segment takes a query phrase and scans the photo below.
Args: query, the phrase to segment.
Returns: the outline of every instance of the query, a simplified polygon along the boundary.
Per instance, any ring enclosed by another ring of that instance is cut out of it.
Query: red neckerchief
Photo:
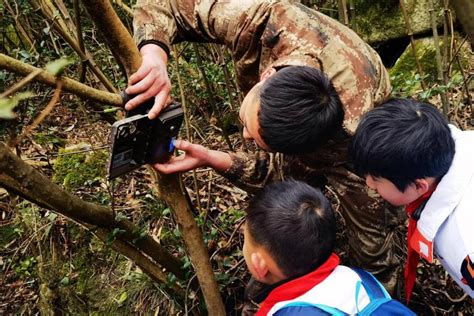
[[[410,245],[410,241],[417,228],[417,220],[413,219],[413,214],[420,206],[424,202],[430,198],[435,189],[430,190],[421,196],[416,200],[407,205],[405,209],[409,217],[407,237],[407,246],[408,244],[407,259],[404,273],[405,281],[406,303],[408,304],[412,293],[416,278],[416,272],[420,256]]]
[[[310,290],[329,276],[338,265],[340,261],[338,256],[333,252],[330,257],[325,261],[326,262],[314,271],[299,278],[295,279],[283,284],[272,290],[266,299],[262,303],[256,315],[257,316],[263,316],[267,314],[276,303],[297,298]]]

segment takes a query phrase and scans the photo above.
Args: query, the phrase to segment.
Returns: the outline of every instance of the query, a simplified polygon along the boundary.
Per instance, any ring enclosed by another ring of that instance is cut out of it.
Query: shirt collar
[[[297,278],[283,281],[271,286],[271,291],[263,302],[256,316],[261,316],[266,315],[275,304],[279,302],[293,299],[302,295],[307,292],[328,277],[339,264],[340,260],[338,256],[333,252],[330,257],[319,267],[313,272]]]
[[[424,207],[424,206],[434,191],[435,191],[436,187],[432,188],[434,189],[429,190],[417,199],[414,201],[408,204],[405,209],[409,216],[412,217],[416,210],[417,211],[420,207]]]

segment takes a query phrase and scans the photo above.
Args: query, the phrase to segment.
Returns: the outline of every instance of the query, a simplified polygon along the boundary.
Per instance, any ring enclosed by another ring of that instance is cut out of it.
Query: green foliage
[[[6,225],[1,225],[0,228],[0,249],[2,249],[11,242],[22,234],[23,230],[22,228],[13,223]]]
[[[116,299],[117,304],[122,305],[123,305],[123,303],[127,300],[128,296],[126,291],[125,291],[121,293],[118,299]]]
[[[87,148],[87,145],[82,145],[71,148],[59,150],[59,155],[54,164],[53,168],[55,173],[53,177],[53,182],[60,183],[67,188],[73,190],[85,185],[87,186],[91,186],[97,183],[105,177],[106,171],[105,167],[108,157],[106,152],[102,150],[98,150],[91,153],[75,153],[83,148]]]
[[[13,109],[17,106],[20,101],[25,99],[30,98],[35,95],[31,92],[21,92],[23,93],[19,93],[12,97],[8,98],[0,98],[0,119],[11,119],[15,118],[15,113],[14,115]]]
[[[152,311],[156,311],[168,306],[171,310],[175,304],[173,298],[164,292],[165,285],[159,285],[151,280],[151,279],[136,268],[130,269],[130,264],[123,260],[116,269],[122,273],[122,282],[119,287],[114,288],[110,298],[106,299],[104,303],[101,307],[102,312],[108,314],[112,313],[129,314],[151,314]],[[173,284],[177,281],[175,280],[169,284]],[[163,312],[170,315],[170,312]]]
[[[408,74],[403,74],[401,73],[391,76],[391,79],[393,91],[393,95],[400,97],[410,97],[414,95],[418,91],[421,89],[421,76],[417,73],[413,72]],[[424,75],[423,79],[427,77]]]
[[[452,64],[452,73],[450,81],[447,85],[436,85],[438,76],[436,62],[436,53],[433,39],[416,40],[416,52],[418,60],[424,73],[423,80],[430,88],[421,95],[421,98],[426,99],[443,91],[461,83],[462,79],[460,75],[460,68],[458,63]],[[413,96],[417,92],[421,90],[421,81],[422,77],[418,74],[416,63],[410,44],[393,67],[389,71],[392,86],[395,95],[405,97]],[[461,48],[459,58],[463,68],[469,67],[469,52]],[[443,41],[440,39],[440,49],[443,50]]]
[[[395,87],[403,86],[406,81],[414,78],[415,73],[418,72],[415,59],[412,52],[411,46],[410,44],[399,58],[394,66],[388,71],[391,76],[392,85]],[[425,75],[425,81],[429,84],[435,82],[437,77],[436,56],[435,48],[433,42],[428,40],[420,40],[416,42],[416,54]],[[415,80],[419,83],[419,77]],[[419,86],[415,86],[412,88],[419,88]]]
[[[63,73],[67,66],[68,66],[74,63],[74,60],[69,58],[61,58],[47,63],[44,69],[54,76],[59,76]]]
[[[67,276],[65,276],[59,283],[61,284],[59,285],[66,286],[70,285],[71,281],[69,277]]]
[[[460,73],[455,73],[447,84],[439,85],[434,85],[430,87],[425,91],[421,92],[419,96],[421,100],[427,101],[430,98],[435,95],[438,95],[444,92],[450,91],[451,90],[455,87],[460,86],[462,83],[463,79]]]
[[[211,93],[207,89],[201,71],[195,51],[192,45],[184,46],[179,63],[179,70],[182,83],[186,97],[186,101],[191,114],[196,111],[206,114],[204,115],[222,118],[222,122],[226,130],[232,125],[238,124],[238,109],[231,110],[229,97],[233,100],[235,104],[239,104],[237,91],[232,86],[230,93],[226,85],[224,73],[221,65],[216,62],[215,49],[212,45],[200,44],[198,47],[202,61],[202,65],[211,88]],[[176,67],[169,67],[170,80],[175,83],[172,87],[172,94],[175,99],[180,100],[180,92],[177,83]],[[224,54],[226,64],[232,81],[235,76],[232,59],[229,54]],[[211,100],[213,96],[216,102],[214,110],[212,107]],[[216,113],[211,113],[215,110]]]
[[[358,33],[362,35],[366,38],[377,38],[380,36],[374,36],[373,32],[387,32],[392,33],[404,31],[404,25],[400,17],[399,4],[398,0],[379,1],[363,0],[357,0],[353,2],[357,13],[355,16],[355,27]]]
[[[398,97],[413,97],[416,93],[419,99],[423,101],[428,101],[432,97],[451,90],[456,87],[461,86],[463,79],[459,72],[455,72],[450,79],[447,84],[440,84],[430,83],[429,87],[424,91],[420,92],[421,88],[421,75],[413,73],[408,77],[403,77],[404,81],[401,80],[403,75],[399,74],[391,78],[392,82],[397,83],[392,86],[394,90],[393,94]],[[427,76],[422,77],[426,78]]]
[[[17,274],[19,278],[23,278],[31,276],[33,276],[35,272],[35,268],[37,264],[37,259],[34,257],[29,257],[19,262],[19,264],[15,265],[14,266],[14,270],[16,274]]]
[[[40,144],[40,145],[52,148],[55,147],[61,147],[65,145],[66,145],[66,140],[58,135],[57,130],[58,129],[52,128],[48,128],[47,131],[33,133],[32,137],[36,143]]]
[[[118,237],[126,232],[125,230],[119,228],[115,228],[107,235],[106,242],[107,245],[111,245],[115,240]]]

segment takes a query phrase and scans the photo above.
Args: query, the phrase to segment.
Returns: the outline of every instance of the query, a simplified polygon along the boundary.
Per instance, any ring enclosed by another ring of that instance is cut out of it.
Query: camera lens
[[[127,137],[129,134],[129,130],[128,126],[120,126],[119,131],[119,136],[122,137]]]

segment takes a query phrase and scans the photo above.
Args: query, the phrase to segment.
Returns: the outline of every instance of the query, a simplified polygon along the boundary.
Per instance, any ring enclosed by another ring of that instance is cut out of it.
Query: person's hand
[[[129,87],[124,91],[130,95],[138,94],[134,98],[127,102],[124,109],[129,110],[135,108],[147,100],[154,97],[155,101],[154,105],[148,114],[149,119],[153,119],[157,117],[162,109],[165,107],[170,94],[171,83],[170,82],[167,71],[167,56],[165,51],[159,46],[152,44],[147,44],[142,47],[140,51],[142,58],[142,63],[139,69],[129,79]]]
[[[201,167],[208,166],[219,171],[223,171],[228,169],[232,162],[229,154],[222,152],[209,149],[201,145],[193,144],[187,141],[181,140],[177,140],[175,143],[175,148],[185,153],[179,156],[173,156],[167,163],[158,163],[153,165],[153,168],[159,172],[165,174],[169,174],[179,172],[184,172]]]

